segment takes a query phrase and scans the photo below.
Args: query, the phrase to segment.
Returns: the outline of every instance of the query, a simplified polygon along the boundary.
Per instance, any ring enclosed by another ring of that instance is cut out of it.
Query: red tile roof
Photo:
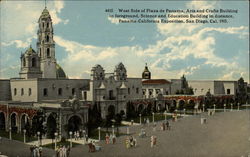
[[[142,81],[143,86],[144,85],[149,84],[170,84],[170,82],[164,79],[149,79],[151,80],[146,80]]]

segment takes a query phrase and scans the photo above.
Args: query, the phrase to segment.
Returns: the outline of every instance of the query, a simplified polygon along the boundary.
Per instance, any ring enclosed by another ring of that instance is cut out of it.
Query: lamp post
[[[99,142],[101,138],[101,127],[98,127],[98,132],[99,130],[98,134],[99,132]]]
[[[112,133],[114,137],[114,125],[112,125]]]
[[[9,131],[9,139],[12,140],[12,131],[11,133],[12,129],[10,126]]]
[[[58,133],[56,132],[54,133],[55,137],[55,151],[57,147],[57,139]]]
[[[226,112],[226,104],[224,104],[224,112]]]
[[[84,141],[83,139],[85,145],[86,139],[86,131],[84,130],[82,131],[83,135],[83,137]]]
[[[152,120],[154,124],[154,114],[156,113],[152,112]]]
[[[140,118],[140,126],[142,122],[141,121],[141,116],[143,115],[139,114]]]
[[[231,111],[233,111],[233,103],[231,103]]]
[[[38,130],[37,134],[38,138],[38,146],[40,146],[40,132]]]
[[[24,136],[24,143],[26,143],[26,129],[23,130]]]
[[[203,106],[203,112],[205,112],[205,104],[201,105]]]
[[[165,119],[165,123],[167,119],[167,111],[165,109],[164,113]]]
[[[72,131],[69,132],[70,136],[70,148],[72,148]]]

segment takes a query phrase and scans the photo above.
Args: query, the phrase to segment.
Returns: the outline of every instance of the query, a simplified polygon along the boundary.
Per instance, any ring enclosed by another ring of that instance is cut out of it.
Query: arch
[[[32,62],[31,67],[36,67],[36,58],[32,58]]]
[[[46,38],[46,42],[49,42],[49,35],[47,35]]]
[[[162,105],[161,104],[157,104],[157,109],[156,107],[157,111],[161,111],[162,109]]]
[[[184,108],[185,102],[185,101],[181,99],[181,100],[178,101],[178,109],[182,110]]]
[[[115,115],[115,106],[113,105],[109,105],[108,108],[108,115],[112,116],[111,117],[111,120]]]
[[[20,124],[21,130],[22,130],[26,129],[27,131],[27,127],[29,124],[29,116],[25,113],[21,115],[20,118]]]
[[[57,122],[56,124],[57,114],[53,112],[50,114],[49,115],[47,118],[47,122],[46,120],[47,124],[47,137],[50,138],[54,139],[54,134],[57,130]]]
[[[73,131],[71,132],[80,131],[78,130],[82,129],[83,125],[83,121],[81,117],[82,116],[76,115],[71,115],[73,116],[69,117],[68,122],[68,131]]]
[[[5,130],[6,128],[5,129],[6,122],[5,118],[6,120],[4,112],[0,112],[0,130]]]
[[[137,112],[141,114],[142,112],[143,114],[144,109],[144,105],[143,104],[139,104],[137,108]]]
[[[10,124],[12,125],[10,125],[13,132],[17,132],[17,128],[18,124],[17,123],[18,121],[18,117],[16,112],[12,112],[14,113],[11,113],[10,118]]]

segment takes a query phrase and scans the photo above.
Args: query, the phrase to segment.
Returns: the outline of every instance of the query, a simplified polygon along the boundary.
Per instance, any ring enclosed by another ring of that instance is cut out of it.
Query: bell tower
[[[142,79],[151,79],[151,73],[148,68],[147,64],[146,62],[145,68],[142,74]]]
[[[37,44],[37,51],[41,60],[41,70],[43,74],[42,75],[43,78],[56,78],[56,68],[55,49],[55,43],[53,39],[53,31],[52,20],[50,15],[46,7],[45,7],[38,21],[39,27],[37,34],[38,35]]]

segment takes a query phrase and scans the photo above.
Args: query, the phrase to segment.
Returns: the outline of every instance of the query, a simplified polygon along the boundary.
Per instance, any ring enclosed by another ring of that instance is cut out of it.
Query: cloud
[[[32,1],[34,2],[28,1],[3,1],[1,4],[1,13],[2,11],[1,18],[1,30],[2,42],[9,43],[14,43],[12,44],[19,42],[19,41],[26,42],[27,38],[33,37],[34,39],[37,34],[38,24],[37,22],[42,12],[44,6],[44,2],[40,1]],[[60,17],[59,16],[61,11],[64,7],[64,2],[62,1],[49,1],[47,7],[52,17],[54,26],[61,23],[66,24],[70,21],[67,19],[65,20]]]

